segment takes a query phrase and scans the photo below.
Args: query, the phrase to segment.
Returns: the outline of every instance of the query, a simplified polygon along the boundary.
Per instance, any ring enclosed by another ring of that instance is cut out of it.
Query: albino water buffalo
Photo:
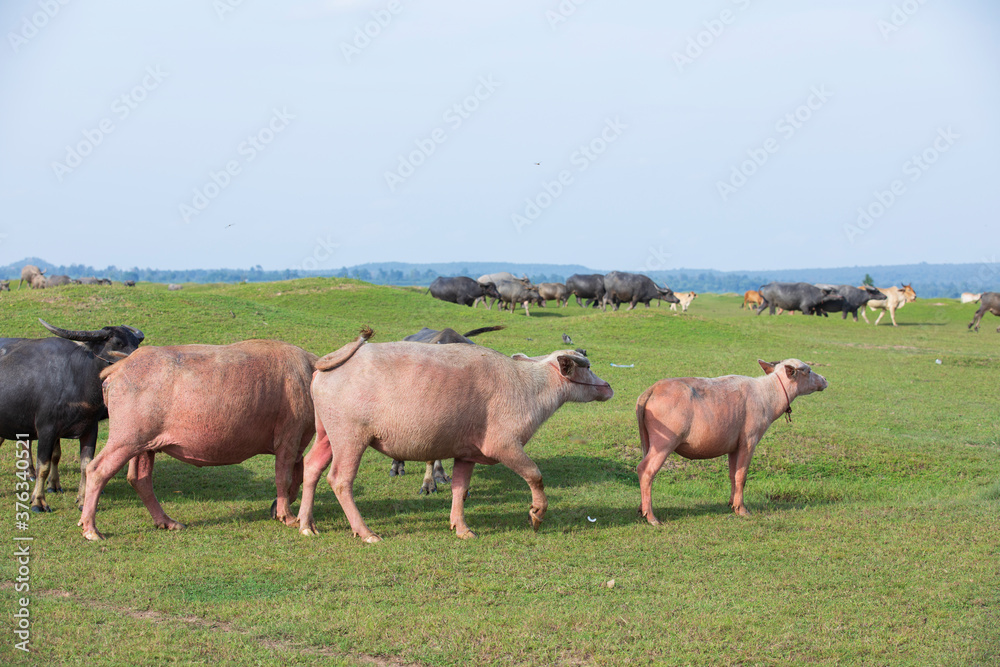
[[[868,301],[868,306],[872,311],[881,310],[875,322],[876,327],[887,310],[889,313],[893,326],[898,326],[895,319],[895,311],[916,300],[916,295],[910,284],[906,284],[901,288],[894,287],[886,288],[877,288],[880,292],[886,295],[886,299],[872,300]],[[862,314],[867,324],[868,320],[863,309]]]
[[[669,378],[657,382],[639,397],[636,408],[643,458],[637,468],[641,493],[641,513],[651,525],[660,525],[652,510],[651,492],[653,480],[669,454],[675,452],[687,459],[707,459],[728,455],[731,486],[730,505],[738,515],[749,515],[743,501],[743,492],[747,473],[755,448],[773,421],[786,413],[791,420],[791,402],[797,397],[824,390],[827,386],[825,378],[812,372],[809,366],[795,358],[779,362],[758,361],[766,375],[755,378],[733,375],[716,378]]]
[[[8,280],[0,280],[0,291],[10,291],[10,289],[9,285],[10,281]]]
[[[960,297],[960,301],[962,304],[979,302],[982,296],[982,293],[977,293],[963,292]]]
[[[316,407],[317,441],[306,460],[298,527],[304,536],[317,533],[312,510],[318,478],[333,461],[328,478],[355,535],[370,543],[381,539],[366,526],[353,499],[353,483],[364,451],[370,446],[394,459],[427,460],[453,458],[451,527],[460,538],[474,537],[464,520],[464,501],[475,464],[503,464],[525,479],[532,491],[531,523],[537,531],[547,508],[540,471],[523,449],[537,428],[565,402],[606,401],[614,395],[610,385],[594,375],[588,359],[574,350],[559,350],[543,357],[509,356],[471,344],[443,346],[401,342],[357,346],[372,334],[366,329],[357,342],[319,360],[311,389]]]
[[[681,307],[681,312],[686,312],[693,301],[698,295],[692,291],[685,293],[675,293]],[[677,303],[671,303],[670,310],[675,311],[677,310]]]
[[[185,527],[167,516],[153,493],[152,476],[155,454],[161,452],[198,467],[236,464],[261,453],[275,456],[276,499],[270,515],[290,526],[296,521],[290,509],[302,480],[302,455],[314,434],[314,413],[309,388],[316,356],[291,344],[267,340],[251,340],[227,345],[187,345],[163,347],[144,347],[102,373],[104,398],[111,419],[107,444],[87,468],[86,494],[80,523],[86,540],[103,539],[95,524],[98,497],[108,480],[128,462],[128,480],[145,504],[157,528],[177,530]]]
[[[558,304],[565,307],[571,294],[567,286],[561,283],[540,283],[537,287],[540,297],[543,301],[556,300]]]
[[[986,292],[981,294],[981,304],[974,317],[974,319],[968,326],[969,329],[973,329],[978,333],[980,322],[983,315],[988,312],[1000,317],[1000,293],[994,292]],[[998,327],[996,332],[1000,333],[1000,327]]]
[[[30,288],[44,288],[45,284],[44,277],[40,280],[36,280],[36,277],[42,277],[45,271],[34,265],[25,265],[22,269],[21,276],[18,287],[19,290],[22,284],[26,282]]]

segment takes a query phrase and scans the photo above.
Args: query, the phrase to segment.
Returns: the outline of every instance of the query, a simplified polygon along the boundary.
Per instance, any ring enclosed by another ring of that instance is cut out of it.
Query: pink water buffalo
[[[794,358],[779,362],[758,362],[766,374],[755,378],[735,375],[713,378],[670,378],[658,381],[638,398],[636,413],[644,457],[637,468],[641,493],[641,513],[651,525],[660,525],[652,510],[651,488],[653,480],[669,454],[675,452],[688,459],[707,459],[728,455],[731,486],[730,504],[738,515],[750,515],[743,502],[743,493],[747,472],[756,446],[772,423],[784,413],[791,419],[791,402],[797,397],[824,390],[827,386],[826,378],[813,372],[807,364]]]
[[[227,345],[188,345],[164,347],[144,347],[102,372],[104,398],[110,416],[108,443],[87,468],[86,493],[80,523],[85,539],[103,539],[94,523],[99,495],[109,479],[128,463],[128,478],[150,513],[157,528],[179,530],[185,526],[167,516],[154,495],[152,481],[154,458],[159,451],[198,467],[236,464],[258,454],[274,454],[277,495],[271,515],[289,525],[297,523],[289,505],[296,498],[302,475],[302,455],[314,434],[314,410],[309,388],[316,356],[295,346],[277,341],[253,340]]]
[[[371,543],[381,539],[366,526],[353,499],[353,483],[364,451],[369,447],[395,459],[422,461],[453,458],[451,527],[460,538],[475,537],[464,520],[464,502],[475,464],[503,464],[525,479],[533,493],[529,519],[537,531],[547,508],[540,469],[525,453],[524,446],[543,422],[565,402],[608,401],[614,394],[609,384],[595,376],[586,357],[573,350],[561,350],[542,357],[507,356],[490,349],[469,345],[427,345],[408,341],[365,345],[358,349],[348,346],[318,361],[311,388],[316,410],[317,442],[306,458],[299,526],[304,535],[316,534],[313,510],[315,488],[323,471],[333,462],[327,478],[356,535]]]

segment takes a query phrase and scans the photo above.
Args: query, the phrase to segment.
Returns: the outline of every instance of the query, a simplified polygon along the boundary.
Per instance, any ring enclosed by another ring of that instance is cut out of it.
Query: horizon
[[[36,256],[58,265],[171,267],[160,271],[259,265],[269,271],[326,271],[372,263],[438,264],[451,262],[615,266],[620,270],[754,272],[899,265],[996,263],[981,251],[1000,240],[993,187],[1000,136],[994,117],[1000,101],[999,7],[981,0],[936,4],[821,0],[811,5],[725,0],[714,6],[606,5],[570,0],[540,5],[522,0],[494,7],[448,1],[425,7],[394,0],[308,0],[263,6],[235,1],[123,7],[105,0],[83,5],[18,0],[0,7],[4,126],[0,159],[0,265]]]

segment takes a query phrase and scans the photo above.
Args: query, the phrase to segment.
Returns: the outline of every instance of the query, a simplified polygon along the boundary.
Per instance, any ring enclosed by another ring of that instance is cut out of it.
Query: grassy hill
[[[683,316],[664,307],[605,313],[577,307],[534,309],[531,318],[437,302],[417,288],[386,287],[337,278],[271,283],[189,285],[175,293],[155,284],[0,293],[2,336],[43,336],[37,317],[70,329],[128,323],[145,331],[147,344],[226,343],[254,337],[281,338],[323,355],[354,338],[365,323],[377,331],[374,342],[396,340],[425,326],[467,329],[500,323],[508,327],[478,340],[505,353],[543,354],[563,347],[562,332],[588,351],[596,371],[617,393],[607,404],[566,404],[525,447],[542,470],[550,505],[540,532],[530,529],[528,485],[504,467],[476,466],[465,517],[479,538],[461,542],[448,531],[450,492],[418,497],[421,465],[411,463],[407,477],[388,478],[389,459],[366,452],[354,491],[361,512],[384,542],[369,546],[354,538],[330,488],[321,480],[315,514],[321,535],[310,539],[267,518],[274,492],[273,457],[259,457],[237,466],[199,469],[160,455],[153,485],[167,513],[189,527],[178,534],[158,531],[122,473],[109,482],[96,521],[108,540],[95,545],[81,539],[73,497],[79,476],[77,443],[63,440],[62,480],[69,493],[47,497],[56,512],[30,517],[32,648],[47,664],[497,664],[667,664],[724,665],[842,664],[983,665],[1000,663],[1000,384],[1000,319],[989,316],[978,336],[965,330],[976,307],[951,300],[920,300],[897,312],[898,328],[795,315],[753,316],[734,297],[701,295]],[[796,401],[793,425],[778,420],[757,448],[745,494],[752,518],[738,518],[726,506],[729,490],[726,460],[690,461],[671,456],[654,484],[654,506],[665,525],[654,529],[637,515],[639,444],[634,413],[636,397],[658,378],[689,375],[760,374],[756,359],[804,359],[829,380],[829,390]],[[7,478],[0,489],[8,514],[0,538],[13,550],[13,446],[5,442],[0,456]],[[7,641],[0,650],[0,664],[24,659]],[[5,608],[12,610],[19,595],[5,583]]]

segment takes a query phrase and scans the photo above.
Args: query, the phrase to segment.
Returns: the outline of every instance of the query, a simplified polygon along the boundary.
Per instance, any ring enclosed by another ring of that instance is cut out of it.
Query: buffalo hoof
[[[103,535],[95,529],[91,529],[83,531],[83,536],[86,540],[91,541],[100,541],[106,539]]]
[[[52,512],[52,508],[47,505],[31,505],[31,511],[36,513],[47,512]]]
[[[542,518],[545,512],[540,512],[532,508],[529,512],[530,517],[533,530],[537,532],[540,528],[542,523]]]
[[[372,544],[377,543],[382,541],[382,538],[377,535],[373,534],[363,538],[364,543]]]
[[[461,539],[465,540],[469,539],[473,539],[477,537],[475,533],[470,530],[466,529],[465,531],[461,532],[456,531],[456,536]]]
[[[433,478],[434,482],[443,484],[446,483],[450,483],[451,479],[446,475],[442,473],[434,473]]]
[[[418,491],[418,495],[429,495],[437,492],[437,488],[435,483],[432,481],[430,482],[426,482],[422,485]]]
[[[735,513],[739,516],[745,517],[749,517],[750,513],[744,505],[740,507],[735,509]]]
[[[154,526],[158,529],[162,529],[166,530],[177,531],[185,529],[186,527],[185,525],[171,519],[169,519],[165,522],[157,522]]]
[[[46,490],[47,493],[63,493],[64,489],[61,487],[48,487]]]
[[[320,534],[314,525],[312,526],[301,527],[299,531],[301,535],[306,536],[315,536]]]

